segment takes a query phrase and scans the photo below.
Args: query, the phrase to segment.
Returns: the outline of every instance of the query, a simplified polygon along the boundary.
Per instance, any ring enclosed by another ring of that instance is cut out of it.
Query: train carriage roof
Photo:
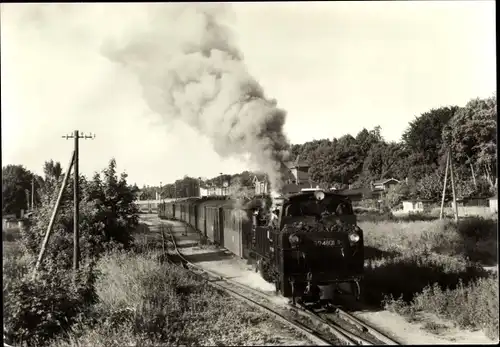
[[[207,198],[202,204],[203,206],[218,207],[226,207],[231,206],[234,204],[234,200],[225,199],[211,198]]]

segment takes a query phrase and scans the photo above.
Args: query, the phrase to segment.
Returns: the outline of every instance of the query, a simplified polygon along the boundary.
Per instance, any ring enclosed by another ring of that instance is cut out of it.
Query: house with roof
[[[370,182],[370,186],[371,190],[375,192],[378,191],[384,192],[389,190],[391,187],[400,183],[400,181],[394,178],[387,178],[389,179],[384,179]]]
[[[295,161],[293,161],[283,164],[281,168],[284,182],[282,189],[283,194],[289,194],[299,192],[304,188],[312,188],[317,186],[317,184],[311,180],[308,172],[310,165],[302,159],[300,155],[298,155]],[[270,192],[268,179],[266,175],[262,174],[256,174],[252,181],[255,188],[255,195],[269,194]]]

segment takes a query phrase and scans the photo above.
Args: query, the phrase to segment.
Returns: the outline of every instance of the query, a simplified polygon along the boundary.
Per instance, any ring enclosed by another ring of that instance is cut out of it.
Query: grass
[[[434,221],[439,219],[440,215],[440,207],[436,207],[424,212],[403,213],[402,210],[388,212],[390,211],[382,211],[376,208],[372,208],[359,206],[354,207],[354,211],[359,221],[370,221],[374,222],[391,221],[411,222],[414,221]],[[471,206],[464,207],[458,207],[459,218],[461,219],[473,217],[481,217],[479,218],[498,220],[497,213],[492,213],[489,207]],[[454,218],[454,210],[450,207],[445,207],[443,213],[443,217],[450,219]]]
[[[400,298],[396,299],[390,297],[386,299],[385,304],[386,308],[397,313],[402,314],[410,319],[414,319],[421,312],[425,312],[432,313],[452,321],[461,328],[476,330],[483,329],[488,337],[493,340],[498,339],[499,329],[499,323],[498,316],[499,308],[498,279],[495,275],[491,277],[479,279],[466,286],[462,282],[454,289],[442,289],[437,284],[426,286],[422,292],[415,296],[413,300],[409,303]],[[432,331],[443,326],[435,327],[436,323],[432,323],[428,322],[424,328]]]
[[[98,277],[92,286],[97,300],[87,303],[78,315],[73,315],[70,322],[64,323],[64,316],[54,319],[48,305],[40,306],[38,302],[62,304],[67,301],[64,290],[66,284],[57,286],[61,278],[71,284],[71,272],[56,270],[57,280],[51,282],[50,277],[33,282],[28,271],[32,269],[33,259],[17,251],[4,258],[4,297],[8,297],[7,325],[10,330],[20,327],[24,331],[12,334],[17,345],[22,345],[20,340],[28,331],[23,323],[24,312],[31,314],[32,307],[37,306],[37,314],[44,325],[37,325],[37,335],[44,339],[31,339],[30,345],[47,345],[59,347],[78,346],[203,345],[288,345],[293,337],[300,341],[304,338],[274,320],[268,315],[230,297],[226,293],[218,291],[199,278],[183,269],[162,261],[162,248],[158,247],[159,235],[142,223],[138,228],[135,248],[130,251],[114,251],[106,254],[98,260],[93,272]],[[27,290],[22,292],[15,288],[33,288],[32,301]],[[56,285],[55,294],[45,289]],[[63,322],[61,330],[54,328],[59,322]],[[59,312],[65,312],[59,304]],[[278,335],[280,331],[284,331],[283,336]],[[22,307],[22,313],[16,308]]]
[[[101,275],[96,288],[100,300],[95,310],[96,320],[92,326],[83,324],[74,328],[66,341],[57,341],[53,346],[75,346],[82,345],[105,346],[140,345],[255,345],[273,344],[281,342],[272,331],[264,328],[269,322],[269,316],[238,302],[209,286],[184,270],[172,265],[158,261],[159,256],[158,252],[145,252],[141,254],[131,253],[116,253],[105,256],[97,265]]]
[[[478,217],[471,217],[460,221],[458,225],[449,220],[403,222],[399,221],[360,222],[359,226],[364,230],[365,252],[365,280],[366,300],[405,315],[411,320],[415,320],[419,312],[432,313],[452,321],[461,327],[476,329],[484,329],[489,337],[498,336],[498,279],[482,267],[486,265],[497,265],[497,220]]]
[[[458,213],[460,217],[473,217],[473,216],[486,218],[490,219],[497,219],[497,213],[492,213],[489,207],[477,206],[458,206]],[[448,216],[453,216],[455,211],[450,207],[444,207],[444,214]],[[430,213],[431,215],[435,216],[439,216],[440,212],[440,208],[433,208]]]
[[[398,253],[402,254],[410,250],[433,252],[446,255],[467,258],[485,265],[495,265],[497,261],[497,220],[477,217],[461,220],[457,227],[455,223],[449,220],[404,222],[396,221],[370,222],[360,222],[359,227],[364,230],[365,236],[364,243],[368,250],[366,258],[374,258],[377,254],[372,254],[372,250],[378,251],[382,254],[394,254]]]

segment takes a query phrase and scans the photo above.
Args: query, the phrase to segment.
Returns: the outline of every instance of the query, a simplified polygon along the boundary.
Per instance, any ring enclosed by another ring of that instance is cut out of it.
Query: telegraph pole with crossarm
[[[79,258],[80,254],[79,245],[79,139],[94,139],[96,134],[84,135],[80,135],[78,130],[75,130],[72,135],[66,135],[61,137],[67,139],[73,138],[74,140],[74,202],[74,241],[73,264],[73,269],[76,271],[79,267]]]

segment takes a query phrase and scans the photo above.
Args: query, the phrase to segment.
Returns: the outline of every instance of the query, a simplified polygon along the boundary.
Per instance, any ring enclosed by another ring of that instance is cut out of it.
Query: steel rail
[[[366,339],[355,334],[345,329],[335,322],[327,318],[326,319],[316,312],[305,307],[288,305],[288,309],[297,314],[307,318],[313,322],[325,328],[347,345],[371,345],[375,344]],[[167,227],[170,231],[170,235],[173,241],[176,253],[185,261],[187,266],[194,269],[199,272],[204,273],[219,281],[228,283],[259,296],[268,301],[273,297],[266,293],[238,282],[215,271],[202,268],[186,260],[183,256],[181,252],[177,249],[171,229]],[[343,320],[352,324],[381,342],[388,345],[399,345],[401,344],[369,324],[357,318],[336,306],[336,314]]]
[[[327,346],[336,345],[336,343],[332,343],[326,339],[320,336],[322,334],[309,328],[300,322],[288,318],[276,311],[257,301],[247,297],[235,290],[227,287],[216,282],[229,282],[221,276],[215,277],[217,278],[207,279],[207,283],[208,283],[216,288],[225,292],[234,298],[245,302],[251,306],[255,307],[273,316],[286,325],[289,325],[303,334],[315,344],[322,346]],[[210,276],[210,272],[188,261],[177,247],[174,235],[167,226],[175,253],[181,260],[183,264],[187,265],[187,269],[198,275],[206,274]],[[163,233],[163,229],[161,227],[159,232]],[[172,263],[174,262],[170,259]]]

